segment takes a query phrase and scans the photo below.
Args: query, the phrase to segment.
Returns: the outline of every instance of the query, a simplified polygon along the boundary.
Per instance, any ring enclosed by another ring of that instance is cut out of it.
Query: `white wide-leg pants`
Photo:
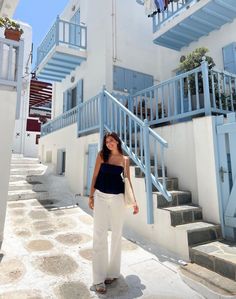
[[[98,284],[103,282],[107,278],[118,278],[120,275],[121,253],[121,242],[125,208],[124,201],[124,194],[107,194],[96,190],[95,194],[94,205],[94,220],[93,243],[93,284]],[[108,230],[110,224],[112,233],[111,238],[110,258],[108,260]]]

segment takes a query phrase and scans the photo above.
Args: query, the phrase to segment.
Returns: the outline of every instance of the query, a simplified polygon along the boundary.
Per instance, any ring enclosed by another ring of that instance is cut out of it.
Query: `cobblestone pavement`
[[[47,299],[51,298],[70,299],[110,298],[125,299],[137,298],[154,299],[196,299],[204,298],[188,287],[180,278],[177,265],[162,261],[156,256],[129,240],[123,239],[122,244],[123,251],[122,264],[122,274],[118,281],[110,286],[106,295],[98,295],[90,289],[92,283],[91,272],[92,236],[93,218],[79,207],[72,204],[71,195],[65,189],[64,178],[52,176],[44,177],[44,182],[49,181],[47,187],[54,190],[53,197],[39,200],[33,199],[14,201],[8,202],[4,241],[0,253],[0,299]]]

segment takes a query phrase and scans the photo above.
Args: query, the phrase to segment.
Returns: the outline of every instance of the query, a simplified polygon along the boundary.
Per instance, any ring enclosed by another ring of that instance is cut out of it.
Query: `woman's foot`
[[[95,289],[96,292],[100,294],[105,294],[106,292],[106,287],[104,283],[102,283],[94,285]]]
[[[118,279],[116,278],[108,278],[105,280],[105,284],[111,284]]]

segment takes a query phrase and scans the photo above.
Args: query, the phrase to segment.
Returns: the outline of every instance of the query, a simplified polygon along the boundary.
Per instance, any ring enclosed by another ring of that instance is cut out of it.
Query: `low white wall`
[[[40,142],[40,149],[39,153],[41,161],[45,163],[47,162],[47,155],[51,155],[46,153],[52,151],[52,162],[54,170],[56,173],[57,165],[57,149],[64,149],[66,152],[66,165],[65,174],[68,180],[70,187],[75,194],[79,194],[83,195],[87,184],[87,170],[88,148],[88,144],[94,143],[98,143],[98,134],[92,134],[88,136],[77,138],[77,124],[74,124],[65,128],[43,137],[41,137]]]
[[[0,136],[1,140],[0,153],[0,186],[0,244],[3,239],[3,234],[5,218],[6,210],[6,205],[8,197],[8,187],[9,181],[10,165],[12,146],[13,135],[15,118],[16,104],[16,100],[17,96],[16,92],[8,91],[0,91],[0,99],[1,103],[0,116]]]
[[[167,167],[167,173],[169,177],[177,177],[179,181],[179,190],[191,190],[193,203],[200,205],[203,209],[203,214],[204,220],[211,221],[218,224],[220,221],[219,214],[217,188],[214,147],[213,140],[213,135],[212,116],[204,117],[196,118],[191,121],[161,127],[154,130],[168,142],[168,148],[165,152],[165,164]]]

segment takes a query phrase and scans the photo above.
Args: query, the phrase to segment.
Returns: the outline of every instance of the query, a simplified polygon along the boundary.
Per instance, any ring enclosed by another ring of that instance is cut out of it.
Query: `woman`
[[[125,208],[124,201],[124,184],[121,175],[124,171],[124,166],[128,178],[130,181],[129,158],[124,156],[121,147],[121,142],[117,134],[113,132],[112,133],[108,133],[104,136],[102,149],[98,155],[96,161],[91,187],[89,199],[89,207],[94,210],[94,222],[93,245],[93,282],[96,292],[103,294],[106,293],[106,284],[110,284],[118,278],[120,274],[121,252],[121,242],[123,222]],[[109,224],[110,224],[112,233],[111,242],[110,258],[108,263],[108,244],[107,240]],[[139,210],[137,203],[133,207],[133,214],[137,214]]]

